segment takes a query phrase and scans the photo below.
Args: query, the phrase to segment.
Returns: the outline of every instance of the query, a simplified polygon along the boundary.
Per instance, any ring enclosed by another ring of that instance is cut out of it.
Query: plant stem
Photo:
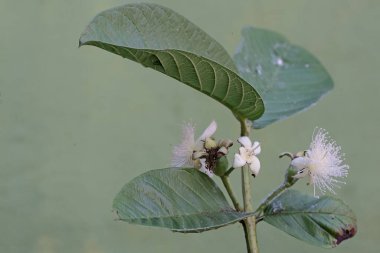
[[[248,253],[259,253],[257,241],[256,228],[256,216],[251,216],[243,220],[243,225]],[[252,204],[251,189],[251,174],[247,165],[242,168],[242,188],[244,207],[244,212],[252,212],[253,210]],[[248,126],[245,119],[240,119],[241,129],[241,136],[249,136],[250,130],[250,126]]]
[[[248,253],[257,253],[259,252],[257,243],[256,226],[256,217],[254,216],[250,216],[243,220],[244,224],[245,235]],[[252,212],[253,210],[252,206],[251,191],[251,187],[250,183],[251,177],[252,177],[248,167],[244,166],[242,169],[243,196],[244,207],[244,211],[247,212]]]
[[[298,180],[298,178],[294,178],[294,177],[297,173],[299,171],[291,166],[289,166],[286,172],[285,177],[285,178],[282,184],[277,187],[273,192],[264,199],[255,211],[254,213],[256,218],[256,224],[264,218],[260,216],[264,210],[274,199],[280,195],[286,190],[295,184]]]
[[[235,210],[239,211],[243,211],[242,210],[237,199],[234,194],[232,189],[230,183],[228,176],[222,176],[221,179],[233,204],[235,208]]]
[[[259,206],[255,211],[255,216],[258,217],[269,203],[282,193],[288,188],[292,185],[290,185],[285,183],[283,183],[277,187]]]
[[[223,175],[227,177],[236,169],[232,167],[228,170],[227,170],[225,174]]]

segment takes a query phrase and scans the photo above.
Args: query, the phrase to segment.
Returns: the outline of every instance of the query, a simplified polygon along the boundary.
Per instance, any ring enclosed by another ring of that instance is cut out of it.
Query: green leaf
[[[96,16],[91,22],[80,37],[80,45],[92,45],[142,64],[144,66],[154,69],[180,81],[220,102],[231,110],[239,117],[253,120],[259,118],[264,110],[263,102],[255,89],[235,72],[235,66],[231,58],[222,46],[205,32],[182,16],[167,8],[154,4],[141,3],[143,4],[129,4],[104,11]]]
[[[250,82],[263,98],[265,107],[265,112],[261,118],[254,121],[254,128],[262,128],[274,122],[284,119],[313,105],[325,94],[333,88],[333,82],[331,78],[320,62],[310,53],[301,47],[291,44],[286,38],[279,34],[274,32],[262,29],[247,27],[242,30],[242,40],[234,57],[239,73],[249,82]]]
[[[148,171],[137,177],[125,185],[115,198],[113,203],[113,207],[117,214],[120,220],[135,224],[168,228],[174,231],[187,233],[196,232],[200,232],[225,226],[243,219],[250,215],[246,213],[238,212],[231,208],[218,186],[206,175],[193,168],[189,169],[170,168]]]
[[[356,223],[356,218],[354,214],[347,205],[340,200],[329,196],[325,196],[318,198],[298,192],[294,190],[288,190],[275,199],[265,208],[263,217],[264,221],[301,240],[314,245],[328,248],[337,246],[341,242],[354,236],[357,230]]]

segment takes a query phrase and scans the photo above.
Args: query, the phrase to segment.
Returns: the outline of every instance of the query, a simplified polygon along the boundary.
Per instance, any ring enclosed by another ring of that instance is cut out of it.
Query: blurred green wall
[[[171,148],[179,141],[182,122],[190,120],[196,123],[200,132],[213,118],[219,122],[218,137],[237,138],[239,126],[230,112],[215,102],[176,81],[134,63],[93,47],[77,48],[79,35],[88,23],[98,12],[131,1],[69,0],[65,1],[41,0],[20,1],[0,0],[0,252],[91,252],[95,253],[106,252],[244,252],[245,248],[241,228],[238,224],[215,231],[193,235],[175,234],[163,229],[152,229],[113,221],[111,210],[112,199],[125,182],[149,169],[165,167],[169,165]],[[380,117],[378,99],[380,95],[379,74],[380,64],[379,43],[380,0],[328,0],[310,1],[240,0],[232,1],[210,0],[156,0],[152,2],[168,6],[193,21],[223,44],[232,55],[239,41],[240,29],[245,25],[253,25],[278,31],[316,55],[331,73],[336,85],[335,90],[309,111],[254,133],[254,138],[262,142],[262,172],[253,185],[256,203],[282,180],[282,172],[288,161],[277,159],[277,154],[284,151],[297,151],[307,147],[315,126],[325,127],[342,146],[351,169],[348,179],[338,194],[358,213],[358,235],[329,252],[378,252],[380,207],[379,164]],[[298,241],[266,224],[259,223],[259,239],[262,252],[324,252],[325,250]],[[233,182],[239,190],[239,176],[235,175]],[[301,183],[297,188],[313,192]]]

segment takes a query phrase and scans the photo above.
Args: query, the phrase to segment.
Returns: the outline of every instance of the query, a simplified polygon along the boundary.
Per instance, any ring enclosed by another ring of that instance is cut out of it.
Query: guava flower
[[[207,153],[204,148],[204,144],[207,138],[211,138],[216,131],[217,127],[217,123],[213,120],[209,126],[208,126],[196,141],[194,135],[195,130],[194,125],[190,123],[186,123],[183,127],[182,134],[182,139],[181,143],[173,148],[171,165],[174,167],[193,167],[198,168],[205,173],[205,159],[201,157]],[[203,160],[203,165],[201,161],[201,160]]]
[[[335,194],[333,187],[339,187],[338,183],[345,183],[339,179],[347,176],[348,174],[349,166],[343,163],[344,161],[344,154],[341,153],[341,147],[333,140],[329,136],[326,130],[319,128],[317,128],[313,136],[309,149],[305,151],[304,156],[297,157],[292,160],[291,165],[298,169],[298,173],[293,177],[298,178],[309,177],[309,183],[313,185],[314,189],[314,196],[316,196],[316,187],[323,195],[327,190]]]
[[[246,136],[243,136],[238,138],[238,142],[242,145],[239,149],[239,154],[235,154],[233,165],[234,168],[238,168],[242,167],[247,164],[248,164],[252,174],[254,177],[258,175],[260,168],[260,162],[257,156],[261,151],[260,143],[256,141],[252,144],[251,140]]]

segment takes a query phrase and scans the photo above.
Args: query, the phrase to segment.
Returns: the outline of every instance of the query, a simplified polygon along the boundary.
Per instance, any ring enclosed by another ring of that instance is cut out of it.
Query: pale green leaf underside
[[[187,233],[200,232],[225,226],[243,219],[249,216],[247,213],[238,212],[231,208],[220,189],[208,176],[194,168],[190,169],[166,168],[147,172],[137,177],[125,185],[115,198],[113,204],[113,208],[116,212],[119,219],[130,223],[151,226],[167,228],[174,231]]]
[[[356,225],[356,219],[354,214],[349,207],[340,200],[332,197],[326,196],[318,198],[298,192],[294,190],[288,190],[273,201],[264,211],[263,217],[266,222],[299,239],[314,245],[328,248],[333,247],[339,244],[344,240],[348,239],[354,236],[357,230]]]
[[[80,45],[92,45],[142,64],[144,66],[154,69],[180,81],[222,103],[240,117],[253,120],[259,118],[264,110],[263,102],[255,89],[235,72],[235,67],[231,58],[222,46],[198,27],[180,15],[169,9],[155,4],[129,4],[108,10],[97,15],[91,22],[80,37]]]
[[[235,63],[241,76],[251,83],[260,94],[263,99],[265,107],[265,111],[263,115],[260,119],[254,121],[254,128],[262,128],[279,120],[284,119],[313,105],[325,94],[333,88],[333,82],[331,78],[320,62],[310,53],[306,50],[298,46],[292,44],[284,37],[277,33],[263,29],[249,27],[242,29],[242,40],[234,57]]]

